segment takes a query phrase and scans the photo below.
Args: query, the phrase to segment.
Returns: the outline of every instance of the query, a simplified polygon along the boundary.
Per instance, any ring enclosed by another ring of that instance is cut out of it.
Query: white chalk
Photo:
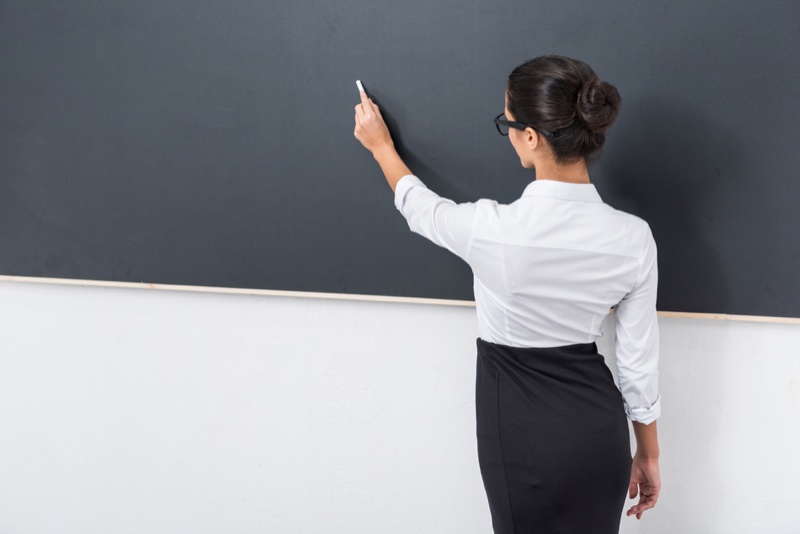
[[[360,92],[364,92],[364,89],[362,84],[360,80],[357,80],[356,83],[358,88]]]

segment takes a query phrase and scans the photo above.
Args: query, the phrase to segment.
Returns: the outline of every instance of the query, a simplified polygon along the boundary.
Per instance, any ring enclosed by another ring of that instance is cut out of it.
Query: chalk
[[[365,92],[362,84],[360,80],[357,80],[356,83],[358,88],[360,92]]]

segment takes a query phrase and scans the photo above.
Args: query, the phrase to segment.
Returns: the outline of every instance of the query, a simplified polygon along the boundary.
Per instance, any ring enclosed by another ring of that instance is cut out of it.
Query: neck
[[[581,158],[580,160],[574,163],[563,165],[557,165],[554,161],[542,162],[535,167],[535,171],[537,180],[548,180],[579,184],[586,184],[590,183],[588,170],[585,159]]]

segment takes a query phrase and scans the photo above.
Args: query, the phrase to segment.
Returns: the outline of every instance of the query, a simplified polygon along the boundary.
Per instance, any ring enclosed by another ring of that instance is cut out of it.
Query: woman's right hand
[[[367,149],[375,155],[376,153],[387,147],[393,147],[393,142],[388,129],[382,117],[379,107],[375,104],[367,97],[366,92],[360,92],[361,98],[361,103],[355,106],[355,128],[354,135],[362,144]]]

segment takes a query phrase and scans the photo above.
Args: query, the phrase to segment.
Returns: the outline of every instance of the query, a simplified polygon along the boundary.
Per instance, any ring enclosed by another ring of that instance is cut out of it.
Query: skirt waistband
[[[571,383],[577,386],[597,387],[598,383],[614,386],[613,378],[604,358],[598,351],[596,343],[577,344],[558,347],[538,348],[519,348],[488,342],[479,338],[477,342],[478,356],[487,365],[500,368],[513,375],[527,375],[531,378],[538,376],[556,380],[562,383]]]
[[[552,347],[513,347],[508,345],[500,344],[484,340],[481,338],[477,338],[477,344],[480,349],[482,345],[486,350],[492,350],[503,351],[512,353],[537,355],[538,354],[550,354],[554,353],[565,354],[592,354],[597,353],[597,346],[595,342],[580,344],[576,344]]]

